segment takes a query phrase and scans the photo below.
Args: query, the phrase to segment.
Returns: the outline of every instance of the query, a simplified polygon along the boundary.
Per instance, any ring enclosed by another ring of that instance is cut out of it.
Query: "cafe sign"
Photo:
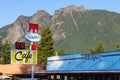
[[[35,50],[11,50],[11,64],[37,64],[37,51]]]
[[[41,36],[39,34],[35,33],[30,33],[26,35],[25,34],[25,38],[30,41],[32,42],[36,42],[40,40],[41,38]]]

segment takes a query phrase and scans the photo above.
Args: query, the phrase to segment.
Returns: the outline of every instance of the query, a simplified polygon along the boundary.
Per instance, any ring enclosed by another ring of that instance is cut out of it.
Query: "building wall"
[[[3,74],[2,77],[7,77],[18,74],[22,75],[23,73],[23,75],[26,74],[31,74],[29,73],[31,70],[31,65],[27,64],[6,64],[2,65],[1,63],[0,68],[0,72]],[[44,66],[45,65],[40,65],[42,64],[38,65],[35,65],[34,70],[43,70]]]

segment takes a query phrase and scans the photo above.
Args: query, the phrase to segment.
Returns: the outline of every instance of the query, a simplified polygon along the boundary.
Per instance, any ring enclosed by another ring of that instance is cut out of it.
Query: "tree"
[[[120,43],[119,41],[116,45],[118,51],[119,49],[120,51]]]
[[[25,49],[28,50],[30,49],[30,46],[31,42],[27,40],[25,42]]]
[[[38,63],[43,63],[43,61],[46,65],[47,61],[47,57],[54,56],[55,54],[55,50],[53,42],[52,33],[48,25],[42,32],[41,35],[41,39],[38,43],[37,47],[38,49],[37,48],[38,52]]]
[[[7,40],[3,46],[3,49],[2,54],[3,54],[2,58],[3,64],[10,64],[10,46]]]
[[[2,48],[3,49],[2,45],[3,47],[1,40],[0,42],[0,63],[2,63],[2,50],[3,52]]]
[[[102,43],[100,41],[95,48],[90,49],[91,54],[92,53],[96,53],[105,52],[105,49]]]
[[[64,50],[59,50],[61,51],[57,52],[57,56],[58,56],[64,55]]]

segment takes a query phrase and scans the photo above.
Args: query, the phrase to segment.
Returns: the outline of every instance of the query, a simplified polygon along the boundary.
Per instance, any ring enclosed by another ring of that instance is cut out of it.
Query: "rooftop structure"
[[[112,52],[107,52],[95,54],[82,54],[78,53],[80,54],[77,53],[68,55],[60,56],[49,57],[48,59],[48,63],[47,70],[55,70],[53,71],[58,70],[56,71],[60,70],[58,71],[62,70],[63,72],[63,70],[68,71],[90,71],[88,72],[93,71],[91,72],[95,71],[96,72],[101,71],[99,72],[103,71],[110,72],[110,71],[119,72],[120,74],[120,51],[110,51]]]

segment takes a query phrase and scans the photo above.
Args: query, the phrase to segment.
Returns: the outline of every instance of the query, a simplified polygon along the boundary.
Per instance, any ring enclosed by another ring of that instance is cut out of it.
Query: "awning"
[[[120,74],[120,69],[115,69],[117,70],[42,70],[36,71],[33,73],[38,74]]]

